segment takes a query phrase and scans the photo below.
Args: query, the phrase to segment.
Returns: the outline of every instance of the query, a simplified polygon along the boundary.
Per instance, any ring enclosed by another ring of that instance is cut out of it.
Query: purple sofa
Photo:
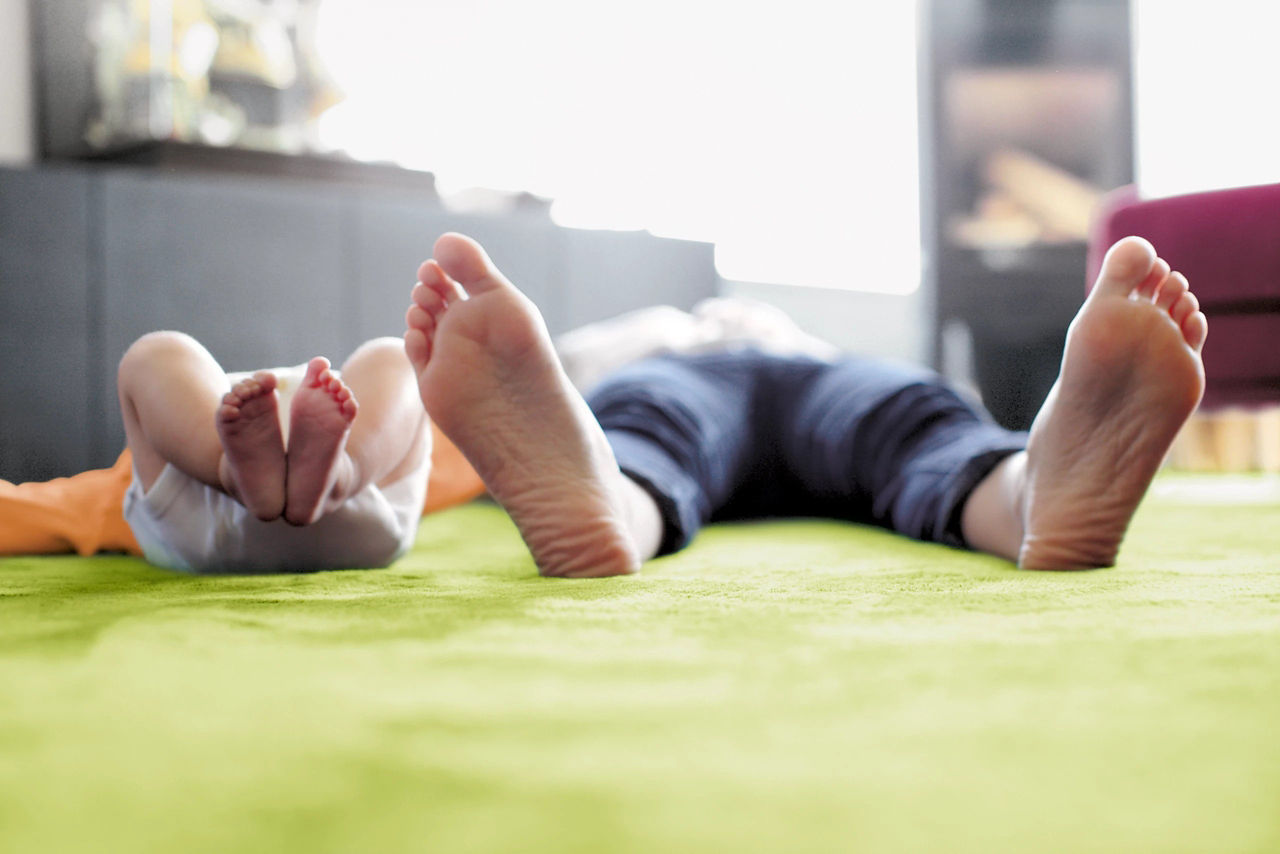
[[[1146,200],[1140,198],[1135,187],[1125,187],[1109,195],[1100,207],[1090,240],[1087,287],[1091,286],[1107,247],[1130,233],[1149,239],[1172,267],[1186,275],[1209,321],[1209,335],[1203,352],[1207,383],[1203,406],[1207,409],[1280,403],[1280,183],[1221,190]]]

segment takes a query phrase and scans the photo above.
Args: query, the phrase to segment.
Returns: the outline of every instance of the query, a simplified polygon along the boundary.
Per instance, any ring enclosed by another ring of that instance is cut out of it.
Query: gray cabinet
[[[347,350],[349,307],[344,226],[348,205],[332,194],[303,187],[269,188],[238,179],[173,181],[143,172],[122,171],[104,175],[100,181],[100,317],[104,359],[95,381],[106,390],[91,415],[106,438],[105,454],[124,446],[124,436],[113,387],[115,366],[127,347],[142,334],[155,329],[176,329],[194,335],[230,371],[301,362],[303,353],[326,353],[339,361]]]
[[[37,173],[0,171],[0,478],[18,479],[64,473],[85,468],[98,459],[94,449],[90,414],[99,391],[94,360],[101,358],[101,326],[94,316],[100,312],[99,293],[90,289],[93,238],[90,225],[91,183],[84,173],[73,170],[50,170]]]
[[[137,168],[71,166],[0,172],[0,479],[43,479],[110,464],[124,444],[115,389],[115,365],[132,340],[153,329],[176,329],[195,335],[229,371],[297,363],[319,353],[339,362],[368,337],[401,334],[410,285],[436,236],[451,229],[468,233],[484,243],[499,266],[540,306],[553,333],[659,301],[687,308],[717,290],[711,245],[661,239],[639,232],[594,232],[560,228],[536,211],[495,217],[451,213],[430,193],[280,178],[187,174]]]
[[[459,231],[475,238],[485,246],[496,264],[540,307],[554,332],[559,331],[560,310],[558,241],[561,230],[541,216],[526,214],[492,217],[451,213],[438,205],[426,205],[409,197],[383,193],[363,193],[353,201],[352,283],[353,313],[359,318],[352,344],[382,335],[399,335],[403,330],[408,294],[420,263],[430,255],[435,238],[447,231]]]

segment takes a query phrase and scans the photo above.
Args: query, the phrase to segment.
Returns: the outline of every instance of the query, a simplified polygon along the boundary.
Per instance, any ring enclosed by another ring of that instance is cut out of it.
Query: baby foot
[[[422,264],[408,314],[404,346],[416,373],[423,405],[445,434],[463,451],[491,494],[509,512],[543,575],[581,577],[631,573],[639,568],[638,550],[627,527],[623,477],[597,421],[563,372],[541,316],[532,303],[500,274],[477,243],[461,235],[446,234],[435,244],[435,258]]]
[[[1069,328],[1060,376],[1031,427],[1026,456],[1022,501],[1024,530],[1018,564],[1031,569],[1063,569],[1112,565],[1131,518],[1182,424],[1196,407],[1204,390],[1204,372],[1200,355],[1207,333],[1207,322],[1184,278],[1170,269],[1146,240],[1130,236],[1113,245],[1103,263],[1098,281]]]
[[[215,426],[223,448],[223,456],[219,465],[219,477],[225,491],[240,502],[258,519],[269,521],[280,517],[285,507],[285,455],[278,414],[275,376],[268,372],[260,372],[239,382],[224,396],[215,416]]]
[[[329,360],[316,356],[308,364],[305,376],[294,397],[290,412],[290,434],[287,457],[286,497],[283,516],[292,525],[312,524],[348,496],[346,486],[354,481],[353,463],[344,451],[352,423],[358,412],[357,403],[350,390],[330,369]]]

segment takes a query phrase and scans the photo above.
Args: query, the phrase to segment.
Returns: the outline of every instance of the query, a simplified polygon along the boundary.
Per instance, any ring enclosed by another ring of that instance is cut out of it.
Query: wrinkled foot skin
[[[531,302],[500,274],[479,245],[462,235],[446,234],[436,242],[433,259],[422,264],[406,320],[405,347],[417,377],[420,394],[428,414],[468,458],[491,494],[512,517],[542,574],[567,578],[629,574],[639,568],[637,549],[627,526],[620,471],[601,429],[561,367],[541,317]]]
[[[1024,531],[1018,565],[1035,569],[1073,569],[1113,565],[1130,520],[1183,423],[1197,406],[1205,387],[1201,354],[1208,325],[1185,278],[1171,270],[1147,241],[1132,236],[1117,243],[1106,255],[1098,281],[1068,331],[1061,373],[1030,431],[1022,490]]]
[[[358,405],[350,390],[331,369],[328,360],[316,356],[308,364],[305,376],[294,396],[290,412],[290,433],[287,454],[286,498],[284,516],[291,525],[307,525],[316,521],[347,498],[347,486],[355,480],[352,460],[345,452],[346,442],[358,410]]]
[[[215,427],[223,448],[223,457],[219,465],[219,474],[224,490],[239,501],[258,519],[269,521],[279,518],[284,512],[286,463],[278,410],[277,378],[269,372],[260,372],[237,383],[223,398],[215,416]]]

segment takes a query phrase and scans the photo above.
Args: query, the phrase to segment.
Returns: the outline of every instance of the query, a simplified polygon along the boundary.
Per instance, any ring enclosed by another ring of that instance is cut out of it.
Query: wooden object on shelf
[[[988,191],[979,200],[974,215],[957,217],[949,224],[948,236],[956,245],[975,249],[1011,247],[1015,248],[1028,246],[1043,239],[1045,229],[1030,212],[1009,194],[998,191]]]
[[[986,180],[1028,212],[1045,227],[1046,238],[1081,240],[1088,238],[1091,216],[1104,194],[1096,186],[1024,150],[1006,147],[993,152],[987,159],[984,172]]]
[[[1216,411],[1195,413],[1179,434],[1170,452],[1168,465],[1175,470],[1199,472],[1245,472],[1256,471],[1280,473],[1280,405],[1258,409],[1230,408]]]

